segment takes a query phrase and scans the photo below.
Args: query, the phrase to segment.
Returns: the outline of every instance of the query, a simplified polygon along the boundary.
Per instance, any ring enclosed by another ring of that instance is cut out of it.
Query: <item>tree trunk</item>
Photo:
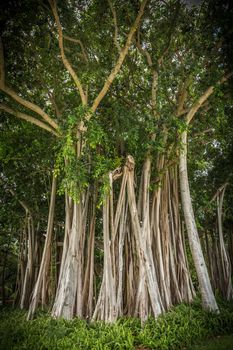
[[[81,270],[82,268],[81,261],[83,257],[83,253],[80,248],[81,248],[81,242],[83,233],[82,220],[82,204],[80,199],[80,203],[74,203],[73,208],[72,224],[71,228],[67,227],[65,234],[65,240],[63,250],[62,264],[61,264],[59,281],[56,294],[55,300],[52,311],[52,316],[57,317],[63,317],[66,319],[72,319],[76,315],[80,317],[82,316],[82,310],[80,306],[81,301],[80,299],[80,295],[77,295],[78,285],[82,283],[81,278]],[[75,311],[75,304],[77,308],[77,314]],[[79,286],[79,290],[82,288]]]
[[[188,236],[191,251],[197,273],[200,288],[202,299],[203,308],[209,310],[214,311],[218,311],[218,308],[211,285],[207,269],[202,250],[198,233],[197,229],[192,205],[190,192],[189,185],[187,167],[187,131],[183,131],[181,136],[182,144],[182,148],[180,152],[180,162],[179,166],[180,182],[181,196],[184,215]]]
[[[6,251],[3,253],[2,270],[1,282],[2,296],[2,304],[4,307],[5,303],[6,295],[5,291],[6,293],[5,286],[5,272],[7,264],[8,251]]]
[[[49,265],[50,261],[50,251],[52,239],[53,225],[55,207],[56,189],[56,177],[53,175],[51,194],[49,212],[47,229],[46,238],[44,246],[44,249],[39,272],[33,293],[29,308],[29,310],[27,318],[28,320],[32,318],[34,318],[33,317],[41,296],[41,294],[45,293],[45,290],[43,293],[43,280],[48,274]]]
[[[28,308],[31,294],[33,287],[34,282],[36,278],[35,269],[35,263],[37,258],[36,253],[36,239],[35,235],[34,222],[31,214],[27,209],[26,211],[26,221],[27,225],[26,230],[27,234],[26,238],[27,252],[27,262],[22,289],[22,291],[20,301],[20,307],[21,309],[26,308]]]
[[[140,224],[136,202],[134,186],[134,161],[132,157],[128,155],[127,159],[128,177],[127,185],[129,209],[131,217],[132,228],[135,238],[140,265],[140,278],[138,290],[142,293],[137,295],[139,295],[141,307],[140,317],[143,322],[148,316],[143,307],[147,305],[146,300],[147,296],[144,291],[147,288],[150,299],[150,304],[153,311],[153,315],[156,317],[161,314],[164,310],[158,286],[151,247],[151,235],[149,221],[149,190],[150,172],[151,162],[149,158],[146,159],[144,166],[144,181],[143,192],[144,196],[142,207],[142,226]]]
[[[231,275],[231,265],[227,250],[225,246],[223,234],[222,212],[223,205],[223,201],[226,188],[226,184],[220,192],[217,197],[217,218],[218,224],[219,246],[219,255],[220,259],[219,263],[221,267],[222,283],[219,287],[224,297],[228,300],[232,299],[233,297],[233,291]],[[219,283],[219,278],[218,281]]]

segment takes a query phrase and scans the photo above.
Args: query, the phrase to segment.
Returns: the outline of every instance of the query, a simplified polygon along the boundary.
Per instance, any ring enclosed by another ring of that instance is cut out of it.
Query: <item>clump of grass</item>
[[[233,328],[233,304],[224,302],[220,302],[221,313],[217,314],[205,312],[201,309],[200,302],[196,302],[191,305],[182,304],[173,308],[172,310],[156,319],[150,318],[142,327],[139,319],[129,318],[122,318],[113,324],[109,324],[101,322],[90,323],[77,319],[70,321],[62,320],[64,319],[55,320],[43,313],[39,313],[34,321],[26,321],[26,313],[22,311],[5,309],[0,312],[0,350],[101,350],[119,350],[150,349],[159,349],[163,350],[172,349],[180,349],[184,347],[190,347],[192,344],[207,338],[231,333]]]

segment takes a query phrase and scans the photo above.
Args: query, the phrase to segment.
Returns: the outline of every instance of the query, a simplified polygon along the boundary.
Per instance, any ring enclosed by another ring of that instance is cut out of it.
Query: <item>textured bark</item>
[[[143,203],[143,211],[144,216],[141,227],[137,210],[134,186],[134,161],[132,157],[128,156],[126,165],[129,170],[127,185],[129,209],[131,216],[131,221],[137,247],[137,252],[139,256],[140,268],[140,279],[138,288],[141,293],[140,302],[142,305],[140,316],[143,322],[148,316],[145,305],[146,305],[147,294],[145,292],[146,288],[148,288],[148,292],[150,299],[150,303],[154,316],[156,317],[163,312],[164,308],[163,307],[158,285],[153,259],[151,248],[151,241],[149,221],[149,187],[148,187],[150,175],[150,159],[146,159],[144,167],[144,181],[146,193]]]
[[[113,184],[114,178],[119,178],[118,169],[109,174],[110,193],[105,196],[103,207],[103,231],[104,253],[104,262],[102,282],[95,310],[92,318],[93,320],[97,319],[104,320],[108,322],[112,322],[122,315],[123,310],[122,305],[122,281],[123,275],[122,271],[123,259],[122,254],[124,243],[124,225],[121,223],[125,221],[124,214],[125,193],[127,174],[125,170],[124,172],[121,184],[121,187],[114,216],[113,191]]]
[[[181,137],[183,148],[180,152],[180,163],[179,167],[180,179],[180,184],[182,204],[188,237],[194,263],[198,278],[202,299],[203,308],[213,311],[218,311],[218,307],[214,296],[209,277],[201,246],[199,237],[195,221],[194,213],[193,211],[190,192],[189,185],[187,167],[187,131],[184,131]]]
[[[65,243],[63,249],[63,254],[59,280],[55,300],[52,311],[52,316],[57,317],[63,317],[66,319],[72,319],[75,315],[82,317],[82,306],[80,293],[82,286],[82,266],[83,252],[81,249],[83,236],[82,217],[82,205],[80,200],[80,203],[75,203],[73,206],[72,227],[67,227],[66,232]],[[76,305],[76,311],[74,310]]]
[[[221,190],[217,197],[217,217],[218,225],[219,243],[220,259],[222,274],[223,282],[221,287],[220,285],[220,288],[224,297],[228,300],[232,299],[233,297],[233,291],[231,275],[231,265],[224,241],[223,230],[222,216],[223,204],[224,196],[227,184]]]
[[[49,267],[50,261],[50,252],[52,240],[53,227],[54,213],[55,209],[56,187],[56,179],[54,175],[53,176],[50,203],[48,221],[47,227],[46,238],[44,246],[43,254],[40,266],[39,274],[38,275],[33,292],[32,297],[29,308],[27,319],[33,318],[35,312],[40,299],[42,293],[42,300],[45,293],[45,281],[43,287],[43,281],[47,278],[48,274]],[[46,304],[43,301],[42,304]]]
[[[232,269],[229,251],[228,250],[227,243],[224,236],[223,223],[223,203],[225,191],[228,184],[227,182],[219,188],[212,200],[216,199],[217,213],[216,227],[211,235],[206,236],[206,243],[210,274],[212,283],[215,289],[216,289],[221,293],[222,297],[228,300],[233,299],[233,293],[232,280],[231,273]],[[209,241],[211,237],[211,245]]]
[[[171,230],[170,230],[172,238],[171,239],[171,245],[173,253],[174,258],[175,270],[176,271],[175,278],[178,280],[174,283],[178,286],[181,300],[187,302],[191,302],[195,296],[195,292],[193,286],[189,269],[185,248],[185,241],[182,235],[181,225],[180,221],[179,200],[179,190],[178,181],[177,166],[173,166],[169,171],[169,196],[170,200],[169,211],[170,224]],[[176,302],[180,301],[179,300],[179,294],[178,298]]]
[[[87,319],[91,319],[93,313],[94,291],[94,255],[95,233],[95,229],[96,217],[95,213],[96,209],[96,192],[94,188],[94,192],[92,200],[92,207],[89,214],[90,215],[89,230],[89,236],[87,245],[86,258],[86,266],[82,296],[83,303],[84,313],[85,314]]]
[[[32,216],[30,212],[26,211],[26,237],[27,253],[26,262],[27,260],[26,266],[23,283],[22,290],[20,298],[20,307],[21,309],[26,308],[28,308],[30,298],[34,284],[35,281],[37,277],[35,269],[36,264],[37,260],[36,247],[36,241],[34,223]]]

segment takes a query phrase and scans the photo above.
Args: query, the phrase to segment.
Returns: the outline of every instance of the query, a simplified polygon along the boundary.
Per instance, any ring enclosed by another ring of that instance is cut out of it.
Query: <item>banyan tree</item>
[[[205,27],[206,4],[201,7],[191,7],[179,1],[111,1],[50,1],[21,2],[16,16],[13,7],[5,9],[5,26],[1,35],[1,63],[0,67],[1,113],[33,124],[37,133],[47,132],[54,141],[56,151],[51,153],[51,182],[47,227],[40,255],[34,239],[32,213],[25,205],[27,224],[21,245],[27,269],[18,269],[18,279],[24,280],[20,292],[20,306],[28,308],[28,319],[32,318],[38,307],[50,308],[52,316],[70,319],[76,317],[92,320],[114,321],[121,316],[139,317],[143,322],[151,315],[156,317],[178,303],[184,302],[191,303],[197,292],[201,294],[204,309],[219,312],[214,293],[217,276],[211,268],[206,251],[202,247],[195,219],[188,173],[188,143],[193,142],[192,125],[195,120],[199,122],[217,106],[212,101],[227,84],[232,75],[224,64],[221,54],[221,41],[211,27]],[[217,193],[218,207],[217,215],[219,240],[216,256],[224,276],[222,287],[228,299],[233,296],[230,272],[230,262],[222,230],[222,205],[225,187]],[[56,204],[58,192],[64,202],[64,211],[59,213]],[[198,285],[192,282],[193,273],[197,275]],[[53,238],[59,228],[59,240]]]

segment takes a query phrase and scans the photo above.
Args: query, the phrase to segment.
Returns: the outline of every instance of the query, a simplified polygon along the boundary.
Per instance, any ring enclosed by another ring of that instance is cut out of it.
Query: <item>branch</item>
[[[149,67],[152,67],[153,64],[151,56],[148,51],[147,49],[143,48],[142,47],[140,40],[140,32],[138,29],[137,33],[137,37],[136,44],[137,47],[143,56],[144,55],[146,57],[147,61]]]
[[[154,68],[153,67],[153,62],[150,54],[147,49],[143,48],[140,42],[140,32],[138,29],[137,34],[137,36],[136,45],[140,52],[146,57],[148,65],[152,70],[152,75],[151,94],[151,103],[152,109],[154,116],[159,116],[158,112],[156,110],[157,91],[158,85],[158,71]],[[158,65],[160,64],[160,60],[158,60]]]
[[[58,107],[56,101],[55,97],[53,93],[49,91],[48,94],[50,100],[54,109],[56,115],[59,119],[61,116],[61,112]]]
[[[207,129],[201,132],[195,133],[193,136],[193,138],[196,138],[203,135],[207,133],[211,133],[215,131],[215,129],[214,128],[210,128],[208,129]]]
[[[0,110],[2,110],[20,119],[26,120],[27,121],[35,125],[39,126],[39,127],[48,131],[56,136],[58,136],[58,135],[55,130],[43,122],[33,117],[28,115],[12,109],[6,105],[2,103],[1,105],[0,103]]]
[[[51,126],[56,130],[58,129],[58,125],[57,124],[53,119],[49,117],[49,115],[45,112],[37,105],[26,100],[21,97],[13,90],[9,87],[5,86],[1,86],[2,91],[9,95],[10,96],[17,102],[27,108],[38,114]]]
[[[49,124],[55,129],[57,130],[58,126],[56,122],[51,118],[50,118],[48,114],[43,111],[40,107],[26,100],[21,97],[13,90],[9,87],[5,85],[5,74],[4,61],[4,57],[3,46],[1,38],[0,39],[0,90],[1,90],[10,96],[16,101],[27,108],[38,114]]]
[[[186,119],[187,124],[189,124],[196,113],[202,106],[204,103],[214,91],[215,87],[216,86],[211,86],[203,93],[202,97],[201,95],[195,104],[193,105],[187,114]],[[233,74],[233,72],[230,72],[230,73],[222,77],[216,84],[217,85],[219,85],[227,81]]]
[[[83,57],[84,57],[84,59],[86,62],[87,64],[88,60],[88,57],[85,49],[83,44],[81,40],[73,38],[64,34],[63,36],[63,40],[64,39],[71,42],[79,44],[81,48]]]
[[[27,211],[25,212],[30,214],[30,216],[32,216],[32,212],[28,205],[23,201],[19,199],[17,195],[13,189],[7,187],[6,181],[1,178],[0,177],[0,182],[3,186],[5,183],[6,187],[6,190],[10,192],[13,197],[15,197],[20,204],[24,209],[25,211]]]
[[[72,67],[68,59],[66,58],[64,50],[63,40],[64,36],[63,35],[62,28],[58,14],[56,0],[48,0],[52,10],[54,16],[58,31],[59,39],[59,46],[63,63],[65,67],[72,77],[76,85],[80,95],[83,105],[87,105],[87,99],[80,80],[79,79],[76,73]]]
[[[98,107],[100,103],[107,93],[113,81],[121,68],[121,67],[128,52],[132,41],[133,36],[136,31],[142,16],[143,15],[145,6],[148,0],[144,0],[141,4],[139,12],[135,21],[128,34],[125,46],[121,49],[118,60],[117,61],[115,66],[112,70],[110,74],[105,82],[103,87],[99,94],[94,101],[94,102],[91,108],[94,113]]]
[[[30,215],[31,216],[32,216],[32,212],[31,211],[24,201],[23,201],[19,199],[18,198],[16,194],[12,189],[8,189],[8,190],[12,195],[12,196],[16,197],[16,198],[21,206],[23,207],[27,214],[28,212]]]
[[[163,50],[161,55],[157,60],[157,66],[159,67],[163,62],[164,56],[168,53],[172,39],[172,38],[174,34],[174,29],[179,16],[180,7],[181,7],[179,0],[176,5],[176,7],[173,19],[171,20],[171,24],[168,35],[168,41]],[[138,30],[138,39],[136,43],[138,48],[144,56],[146,56],[148,64],[151,67],[153,65],[152,61],[151,56],[147,50],[143,48],[142,47],[140,43],[140,31]],[[164,1],[165,5],[167,5],[166,1],[165,3]]]
[[[117,18],[115,9],[111,1],[112,0],[108,0],[109,5],[113,16],[114,28],[115,28],[114,39],[114,43],[120,55],[121,49],[121,48],[118,42],[118,31]]]
[[[226,188],[229,184],[229,182],[225,182],[224,184],[219,187],[214,195],[210,201],[210,203],[214,201],[219,195],[222,191],[226,189]]]
[[[181,8],[181,4],[180,1],[177,1],[175,11],[173,18],[170,23],[171,23],[171,25],[168,34],[168,41],[164,48],[164,49],[158,61],[159,66],[163,61],[164,57],[168,52],[169,51],[173,36],[175,32],[176,23],[177,23],[179,17],[179,13]],[[167,5],[166,2],[165,4]]]
[[[177,116],[181,116],[181,115],[185,114],[186,110],[184,107],[187,96],[187,89],[190,83],[191,79],[191,78],[189,75],[182,84],[183,85],[179,88],[177,100],[178,101],[178,105],[176,113]]]

